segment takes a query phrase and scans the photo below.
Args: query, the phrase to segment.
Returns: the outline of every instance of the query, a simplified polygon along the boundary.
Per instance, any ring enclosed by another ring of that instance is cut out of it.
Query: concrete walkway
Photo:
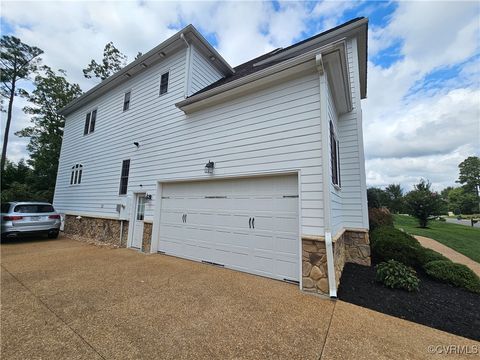
[[[340,301],[333,301],[300,292],[297,286],[269,279],[162,255],[145,255],[132,250],[102,248],[64,238],[56,240],[8,242],[1,245],[1,349],[2,359],[213,359],[393,359],[427,359],[432,357],[432,351],[442,351],[441,346],[480,346],[477,342]],[[455,359],[472,358],[467,355],[457,355]]]
[[[466,265],[471,269],[480,277],[480,264],[475,261],[456,251],[447,246],[444,245],[433,239],[426,237],[415,235],[414,237],[419,241],[422,246],[429,248],[438,252],[442,254],[454,262]]]

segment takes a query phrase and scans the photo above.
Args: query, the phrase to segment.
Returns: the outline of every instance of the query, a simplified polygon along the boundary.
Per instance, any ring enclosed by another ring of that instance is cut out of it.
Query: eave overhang
[[[258,80],[275,75],[279,78],[282,77],[281,72],[303,62],[314,59],[317,54],[323,54],[332,89],[339,114],[350,110],[351,104],[350,83],[347,58],[346,40],[353,37],[357,38],[357,52],[359,67],[360,91],[361,99],[366,98],[367,90],[367,41],[368,19],[363,18],[322,36],[284,50],[254,65],[259,66],[275,62],[279,63],[238,79],[197,94],[175,104],[179,108],[186,113],[192,112],[201,109],[207,105],[215,103],[220,99],[224,99],[230,96],[237,96],[244,91],[248,83],[250,88],[256,84],[260,85],[266,81]]]
[[[165,58],[186,47],[185,41],[181,39],[182,33],[189,43],[194,44],[199,51],[225,76],[235,73],[233,69],[223,58],[196,29],[193,25],[189,25],[148,52],[119,71],[103,81],[71,102],[66,106],[59,110],[58,114],[66,116],[103,94],[127,81],[132,77],[144,71],[153,65],[158,63]]]
[[[323,47],[310,50],[302,54],[266,68],[246,76],[191,97],[175,104],[180,109],[188,114],[242,95],[259,88],[293,77],[318,71],[316,60],[318,55],[322,56],[324,69],[327,73],[330,80],[330,84],[337,109],[340,114],[351,110],[351,93],[346,51],[346,45],[344,39],[334,43]]]

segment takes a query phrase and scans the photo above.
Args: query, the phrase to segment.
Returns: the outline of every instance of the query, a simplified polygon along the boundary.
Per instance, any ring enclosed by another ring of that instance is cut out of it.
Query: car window
[[[21,213],[45,213],[54,212],[54,209],[52,205],[34,204],[23,204],[21,205],[17,205],[14,210],[14,212]]]
[[[1,212],[4,213],[8,213],[10,208],[10,204],[8,203],[4,203],[6,204],[1,204]]]

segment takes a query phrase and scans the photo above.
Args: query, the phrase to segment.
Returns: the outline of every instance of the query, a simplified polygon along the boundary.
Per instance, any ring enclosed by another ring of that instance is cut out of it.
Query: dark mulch
[[[448,332],[475,340],[480,340],[480,295],[433,280],[425,274],[419,273],[420,285],[418,292],[409,292],[402,290],[388,288],[375,281],[375,270],[373,266],[369,267],[347,263],[344,268],[338,293],[338,298],[344,301],[368,308],[380,312]]]

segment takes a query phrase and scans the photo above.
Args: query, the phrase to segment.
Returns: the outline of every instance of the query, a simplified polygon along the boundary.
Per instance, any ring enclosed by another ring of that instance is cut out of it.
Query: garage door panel
[[[299,280],[298,196],[297,176],[276,176],[241,179],[236,179],[164,184],[161,211],[160,250],[173,255],[201,261],[209,261],[225,265],[230,268],[279,279]],[[249,221],[255,217],[255,228],[249,226]],[[188,214],[185,223],[182,214]]]

